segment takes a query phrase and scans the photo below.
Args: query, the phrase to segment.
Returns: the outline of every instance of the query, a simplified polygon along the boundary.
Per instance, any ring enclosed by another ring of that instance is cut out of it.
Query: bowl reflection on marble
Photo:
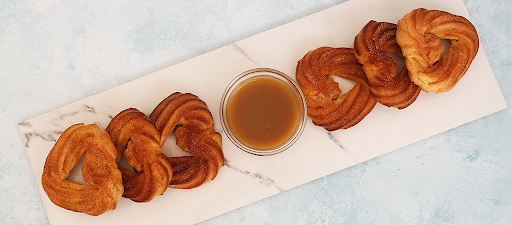
[[[220,116],[222,126],[227,136],[234,145],[248,153],[260,156],[264,156],[273,155],[282,152],[290,147],[295,143],[302,133],[307,119],[307,108],[305,98],[302,92],[295,81],[284,73],[273,69],[265,68],[256,68],[242,73],[235,78],[227,87],[222,97],[220,105]]]

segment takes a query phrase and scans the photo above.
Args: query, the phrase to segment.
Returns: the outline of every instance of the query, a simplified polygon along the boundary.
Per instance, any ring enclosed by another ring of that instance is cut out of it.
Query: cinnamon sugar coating
[[[48,155],[44,166],[42,178],[42,184],[43,188],[52,202],[61,207],[72,211],[84,213],[95,216],[100,215],[110,210],[114,210],[123,193],[124,189],[122,181],[122,176],[116,164],[117,152],[107,133],[103,131],[95,124],[85,125],[81,123],[70,126],[63,132]],[[80,184],[66,180],[69,176],[70,171],[74,168],[80,159],[86,153],[82,170],[83,178],[87,185]]]
[[[367,81],[368,81],[360,63],[355,59],[353,49],[347,48],[342,48],[320,47],[307,53],[302,59],[298,61],[296,72],[296,77],[298,84],[305,96],[308,109],[308,115],[312,120],[314,124],[320,126],[329,131],[349,128],[360,122],[376,105],[376,101],[372,95]],[[349,91],[342,95],[337,83],[330,76],[336,76],[356,82],[356,85]]]
[[[176,144],[183,150],[192,154],[194,156],[168,157],[167,159],[170,163],[173,169],[173,176],[168,187],[183,189],[188,189],[197,187],[214,179],[222,166],[224,166],[224,157],[222,149],[222,138],[220,134],[214,130],[213,122],[213,118],[205,102],[195,95],[188,93],[183,94],[176,92],[163,100],[151,113],[150,117],[161,134],[160,143],[161,147],[169,135],[173,132],[176,139]]]
[[[123,183],[125,190],[123,197],[128,198],[136,202],[148,202],[158,195],[162,195],[167,189],[167,185],[172,176],[172,170],[171,165],[167,162],[166,157],[161,151],[160,143],[160,134],[150,119],[145,114],[134,108],[129,108],[117,114],[111,121],[106,129],[118,151],[124,154],[134,171],[129,170],[120,166],[119,167],[123,175]]]
[[[464,75],[478,51],[479,45],[479,39],[475,28],[470,21],[463,17],[439,10],[428,10],[423,8],[419,8],[412,11],[399,20],[397,29],[396,40],[400,46],[406,59],[405,64],[409,72],[411,80],[423,90],[427,92],[446,92],[452,89]],[[449,39],[451,44],[447,52],[441,57],[441,53],[443,49],[440,39]]]
[[[386,106],[401,109],[405,108],[414,102],[422,90],[410,80],[406,67],[403,67],[399,73],[396,73],[397,65],[391,56],[385,54],[390,53],[403,58],[400,47],[396,42],[396,33],[397,25],[392,23],[382,22],[377,22],[372,20],[366,24],[355,38],[354,47],[356,59],[363,65],[363,69],[368,79],[368,83],[375,99],[380,103]]]

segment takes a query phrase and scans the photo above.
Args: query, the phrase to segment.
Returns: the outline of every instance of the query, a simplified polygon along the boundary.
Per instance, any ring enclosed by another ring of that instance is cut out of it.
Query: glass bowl
[[[248,153],[260,156],[274,155],[287,149],[295,143],[303,132],[307,118],[307,108],[305,98],[300,88],[294,80],[282,72],[268,68],[256,68],[244,72],[236,77],[227,87],[222,97],[220,105],[220,116],[222,127],[230,141],[239,148]],[[247,95],[247,90],[252,90],[249,88],[259,84],[279,85],[281,92],[273,92],[271,88],[255,95],[264,100],[263,104],[270,104],[270,108],[264,113],[259,110],[267,107]],[[271,141],[262,141],[263,139],[257,140],[260,136],[264,136],[276,139]],[[283,129],[278,128],[281,121],[288,121]],[[249,125],[253,122],[259,124],[259,121],[264,121],[262,127],[258,128],[259,125]],[[248,118],[253,118],[250,123],[238,122]],[[247,133],[247,131],[260,129],[261,133]],[[250,110],[238,110],[244,107],[249,104]],[[250,116],[246,116],[247,114],[239,114],[238,111],[249,112]],[[287,104],[290,111],[281,111]],[[275,102],[282,98],[288,100],[284,102]],[[278,123],[269,122],[273,119]],[[263,130],[268,126],[268,131]],[[287,114],[282,112],[293,112]],[[258,115],[253,117],[254,113]],[[270,133],[278,132],[274,134]]]

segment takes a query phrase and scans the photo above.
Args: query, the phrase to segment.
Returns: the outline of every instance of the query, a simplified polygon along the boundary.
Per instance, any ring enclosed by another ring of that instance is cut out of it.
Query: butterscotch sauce
[[[247,145],[258,148],[266,148],[276,146],[287,140],[293,133],[299,121],[300,106],[301,102],[287,85],[282,81],[275,78],[257,78],[243,85],[231,96],[227,106],[227,115],[230,127],[233,133],[239,140]]]

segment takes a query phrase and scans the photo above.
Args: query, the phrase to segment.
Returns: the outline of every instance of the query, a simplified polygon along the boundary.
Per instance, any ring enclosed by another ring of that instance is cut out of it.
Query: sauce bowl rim
[[[297,82],[289,76],[282,72],[271,68],[254,68],[244,72],[235,77],[227,86],[222,96],[219,109],[221,124],[225,134],[234,145],[240,149],[248,153],[259,156],[268,156],[280,153],[291,147],[299,138],[301,136],[306,125],[307,117],[307,107],[305,97]],[[281,80],[291,89],[297,99],[302,103],[299,108],[299,115],[297,127],[287,140],[280,144],[270,148],[256,148],[245,144],[236,137],[229,127],[227,115],[227,106],[233,91],[235,92],[243,85],[245,80],[256,79],[260,76],[270,76]]]

